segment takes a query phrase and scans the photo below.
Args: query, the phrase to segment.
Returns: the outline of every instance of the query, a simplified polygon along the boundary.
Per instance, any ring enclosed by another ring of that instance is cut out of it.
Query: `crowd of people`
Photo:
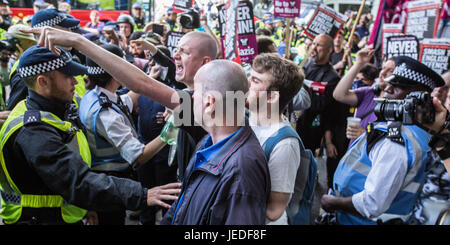
[[[269,13],[255,23],[259,55],[249,64],[239,64],[222,58],[217,19],[212,12],[213,3],[202,9],[196,6],[200,21],[199,28],[190,28],[181,24],[179,15],[170,8],[162,19],[146,24],[142,5],[135,2],[130,15],[121,14],[116,21],[101,21],[98,10],[91,10],[89,23],[82,27],[79,21],[70,15],[70,5],[63,3],[57,8],[45,2],[35,1],[35,15],[21,23],[11,24],[2,12],[4,1],[0,5],[0,25],[9,41],[14,38],[17,49],[2,51],[2,81],[0,151],[1,218],[5,224],[77,224],[124,225],[126,219],[137,219],[141,225],[165,224],[197,225],[216,224],[280,225],[299,224],[438,224],[450,209],[449,145],[447,146],[450,97],[450,72],[438,74],[417,60],[403,56],[385,59],[380,69],[374,63],[375,49],[367,43],[373,20],[371,14],[364,14],[356,24],[354,11],[346,11],[349,20],[335,38],[321,34],[312,39],[305,35],[303,26],[274,17]],[[433,96],[433,120],[423,122],[420,115],[413,125],[391,120],[375,109],[379,104],[376,99],[403,100],[413,92]],[[173,54],[166,44],[168,31],[184,32]],[[318,159],[326,159],[326,185],[319,188]],[[352,37],[348,37],[353,25],[358,25]],[[349,124],[349,118],[358,119],[358,124]],[[290,35],[286,35],[286,24],[290,24]]]

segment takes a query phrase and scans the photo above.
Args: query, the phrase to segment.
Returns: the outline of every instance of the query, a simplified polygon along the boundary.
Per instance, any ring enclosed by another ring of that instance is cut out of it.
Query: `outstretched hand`
[[[179,198],[175,195],[180,193],[181,191],[180,186],[181,188],[181,183],[171,183],[161,186],[159,186],[149,189],[147,195],[147,205],[149,206],[153,206],[157,205],[161,206],[165,208],[169,208],[172,206],[162,201],[165,200],[176,200]]]
[[[56,46],[65,47],[74,47],[78,38],[83,37],[80,35],[75,33],[62,30],[51,27],[43,27],[39,28],[34,28],[20,29],[21,32],[39,34],[40,37],[37,43],[38,46],[44,46],[56,55],[60,55],[60,50],[56,48]]]
[[[149,42],[142,38],[139,39],[130,41],[130,44],[136,45],[137,48],[140,48],[144,50],[149,50],[151,55],[154,55],[157,51],[158,50],[156,46],[150,42]]]

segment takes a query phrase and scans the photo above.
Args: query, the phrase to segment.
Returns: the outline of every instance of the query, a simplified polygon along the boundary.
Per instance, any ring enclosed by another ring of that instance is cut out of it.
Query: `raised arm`
[[[179,105],[179,97],[175,90],[164,84],[148,76],[138,68],[121,58],[101,48],[89,40],[78,34],[64,31],[49,27],[42,28],[34,28],[22,31],[41,35],[37,45],[44,46],[59,56],[59,50],[54,46],[66,46],[75,48],[90,58],[120,82],[128,88],[133,91],[148,97],[169,108],[173,109]]]
[[[333,93],[333,97],[338,101],[355,107],[358,103],[358,97],[351,89],[354,79],[359,71],[360,71],[365,64],[369,63],[374,53],[374,48],[368,47],[361,50],[357,53],[357,58],[355,63],[339,82],[336,87]]]

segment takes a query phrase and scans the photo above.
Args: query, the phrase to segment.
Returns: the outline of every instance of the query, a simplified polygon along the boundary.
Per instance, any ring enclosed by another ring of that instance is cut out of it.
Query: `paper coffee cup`
[[[350,125],[355,125],[359,126],[361,121],[361,119],[357,117],[347,117],[347,124]]]

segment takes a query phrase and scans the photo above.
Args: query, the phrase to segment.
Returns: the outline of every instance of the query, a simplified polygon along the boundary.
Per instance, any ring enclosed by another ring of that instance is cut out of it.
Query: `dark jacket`
[[[28,123],[14,133],[6,143],[3,151],[8,172],[20,191],[24,194],[35,194],[60,195],[69,203],[88,210],[111,211],[123,209],[137,210],[146,206],[146,189],[142,187],[140,183],[127,179],[123,179],[91,172],[79,153],[71,151],[67,146],[68,138],[67,134],[43,122]],[[48,111],[63,119],[66,112],[64,104],[51,102],[30,90],[26,103],[28,110]],[[56,223],[61,220],[49,220],[53,217],[60,219],[60,210],[56,208],[46,208],[36,209],[24,208],[20,221],[27,221],[27,218],[35,217],[42,222]]]
[[[320,94],[313,92],[308,88],[305,89],[310,93],[311,101],[311,107],[305,111],[303,115],[298,120],[296,128],[298,133],[303,141],[305,148],[313,150],[313,152],[320,147],[321,140],[324,134],[325,130],[329,129],[335,122],[331,112],[332,112],[336,102],[333,97],[333,92],[340,78],[330,63],[323,65],[317,65],[313,62],[305,64],[305,79],[318,82],[326,82],[325,92],[324,94]]]
[[[196,169],[192,171],[195,160],[195,155],[191,159],[186,172],[182,189],[184,193],[182,202],[175,215],[177,201],[173,204],[162,220],[160,224],[171,224],[174,216],[173,224],[196,225],[265,225],[266,209],[271,187],[268,166],[262,149],[257,138],[250,127],[246,126],[230,138],[220,150],[205,163]],[[202,150],[207,136],[198,143],[196,151]]]

